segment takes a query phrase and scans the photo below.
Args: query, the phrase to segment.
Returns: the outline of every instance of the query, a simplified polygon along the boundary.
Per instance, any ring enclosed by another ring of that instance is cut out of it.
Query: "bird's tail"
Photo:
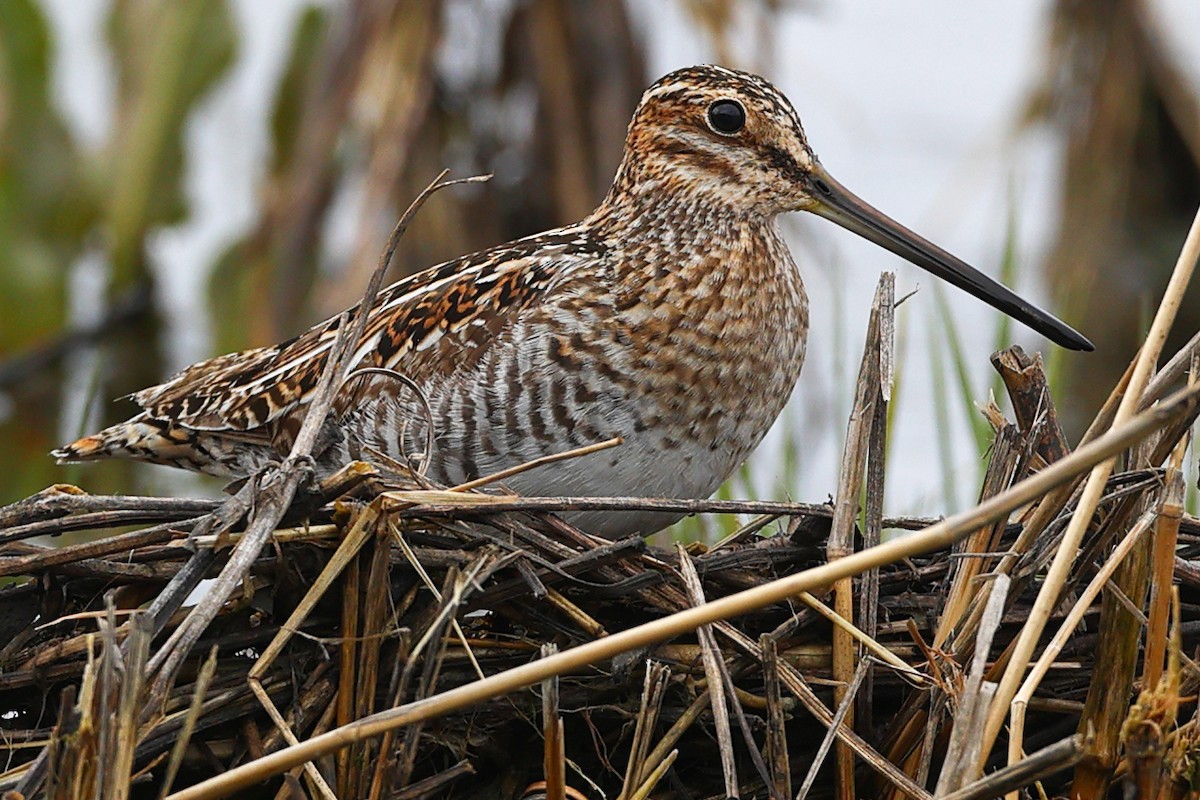
[[[141,414],[133,418],[77,440],[50,453],[60,463],[76,463],[110,458],[127,459],[182,467],[199,471],[210,471],[211,464],[201,462],[197,457],[201,452],[196,449],[197,432],[176,426],[167,421]]]
[[[280,457],[268,437],[225,431],[203,431],[176,424],[172,421],[153,417],[146,412],[54,450],[51,454],[60,463],[88,462],[110,458],[126,459],[187,469],[227,479],[241,478],[253,473]]]

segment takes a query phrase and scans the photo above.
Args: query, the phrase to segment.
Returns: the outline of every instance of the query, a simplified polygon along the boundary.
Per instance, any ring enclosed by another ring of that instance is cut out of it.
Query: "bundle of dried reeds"
[[[1059,430],[1039,362],[1013,348],[994,358],[1013,399],[1016,423],[989,407],[995,437],[978,507],[943,520],[883,517],[884,440],[891,377],[892,283],[886,275],[875,300],[836,504],[619,499],[523,498],[488,492],[505,476],[460,487],[435,487],[397,467],[355,463],[317,486],[306,481],[305,456],[335,387],[336,357],[292,456],[221,502],[87,495],[72,487],[53,487],[0,513],[0,626],[0,720],[9,761],[0,788],[17,796],[210,798],[238,792],[319,797],[665,797],[790,796],[985,798],[1033,786],[1086,798],[1104,797],[1114,779],[1134,782],[1145,797],[1181,797],[1196,778],[1200,669],[1190,658],[1200,638],[1200,521],[1183,513],[1181,464],[1199,407],[1198,336],[1154,375],[1171,308],[1200,250],[1198,223],[1146,345],[1080,445],[1071,453]],[[655,548],[638,539],[611,541],[575,530],[554,512],[636,509],[757,515],[755,521],[713,546]],[[30,540],[81,530],[99,537],[56,548]],[[346,321],[342,353],[355,338],[355,324]]]

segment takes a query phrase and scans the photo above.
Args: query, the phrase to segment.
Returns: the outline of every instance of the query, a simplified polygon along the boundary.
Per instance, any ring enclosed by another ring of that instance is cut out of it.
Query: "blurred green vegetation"
[[[301,5],[282,37],[288,54],[269,94],[269,142],[251,224],[206,267],[206,295],[194,304],[211,324],[211,354],[279,341],[355,301],[400,210],[444,166],[458,174],[495,172],[491,183],[435,197],[401,247],[393,278],[439,260],[577,219],[603,195],[617,161],[630,109],[649,79],[644,48],[625,4],[535,0],[475,20],[475,39],[450,29],[452,16],[440,0],[347,0],[341,4]],[[186,185],[189,122],[239,66],[238,19],[227,0],[116,0],[107,7],[106,43],[114,95],[110,129],[97,147],[74,139],[54,91],[57,38],[37,0],[0,0],[0,465],[0,503],[16,499],[57,480],[83,481],[92,492],[147,489],[146,469],[117,464],[87,470],[57,467],[45,453],[63,440],[124,418],[133,406],[112,399],[159,381],[169,365],[153,252],[156,234],[194,219]],[[1056,378],[1066,421],[1081,425],[1131,357],[1145,308],[1156,298],[1200,193],[1200,110],[1146,21],[1146,0],[1109,0],[1091,5],[1059,0],[1047,44],[1047,79],[1030,102],[1026,123],[1058,126],[1067,140],[1062,223],[1047,268],[1067,317],[1096,338],[1101,351],[1087,360],[1087,373]],[[897,364],[897,384],[931,379],[936,383],[933,416],[940,435],[966,425],[981,453],[991,436],[976,410],[990,388],[973,376],[938,286],[944,348],[930,354],[934,376],[914,376]],[[737,30],[739,0],[679,0],[719,60],[738,65],[730,39]],[[848,408],[859,332],[839,330],[829,342],[836,385],[823,389],[832,408]],[[946,439],[940,466],[946,508],[971,500],[978,482]],[[800,433],[786,431],[771,489],[779,497],[791,494],[801,461]],[[80,297],[72,277],[88,258],[104,270],[97,296]],[[1001,264],[1004,281],[1016,280],[1018,259],[1014,199]],[[748,496],[764,486],[744,469],[722,489],[722,496]],[[832,417],[807,434],[842,440],[844,421]],[[769,29],[752,31],[760,61],[770,64]],[[1194,312],[1176,325],[1181,338],[1200,327]],[[852,303],[834,282],[834,316]],[[996,347],[1008,343],[1009,325],[1003,318],[996,331]],[[768,20],[784,3],[768,2],[755,19]],[[89,394],[88,403],[64,402],[69,392]],[[685,534],[717,534],[697,521]],[[494,53],[479,44],[484,32],[497,43]],[[1047,353],[1053,376],[1057,351]]]
[[[5,0],[0,19],[0,286],[0,353],[11,354],[58,334],[65,324],[67,268],[80,252],[85,237],[100,213],[93,180],[89,180],[86,163],[74,146],[50,98],[52,47],[46,22],[34,0]],[[58,376],[37,372],[24,377],[22,392],[14,397],[9,424],[0,425],[0,449],[6,468],[0,499],[15,499],[41,487],[53,475],[48,459],[29,458],[45,443],[47,432],[54,432],[59,421],[54,405],[45,401],[56,393]]]
[[[439,195],[405,241],[397,272],[409,272],[448,257],[574,220],[591,209],[604,192],[618,160],[629,113],[648,79],[625,6],[538,0],[501,15],[495,64],[479,53],[476,66],[440,76],[445,3],[352,0],[335,6],[303,6],[286,38],[290,55],[272,93],[270,159],[261,182],[255,223],[212,264],[207,302],[216,353],[279,341],[355,301],[401,208],[445,165],[462,172],[497,172],[502,177],[475,191]],[[20,498],[54,481],[82,479],[80,468],[60,468],[45,454],[64,439],[129,416],[130,404],[106,402],[163,379],[164,336],[151,253],[154,234],[191,219],[185,188],[188,121],[229,74],[237,56],[236,29],[227,0],[116,0],[108,11],[106,45],[111,56],[116,105],[106,142],[90,149],[71,138],[54,94],[55,37],[43,7],[33,0],[0,0],[0,285],[0,460],[0,503]],[[71,275],[84,256],[97,257],[104,267],[103,296],[82,298],[83,304],[100,309],[98,321],[72,315]],[[351,259],[325,264],[332,217],[348,198],[357,204]],[[146,487],[146,469],[109,464],[86,473],[89,491],[128,491]],[[64,421],[64,384],[91,395],[89,418]],[[533,119],[512,136],[513,105],[528,98]]]
[[[0,452],[21,468],[12,470],[0,490],[0,498],[13,499],[33,492],[63,473],[44,455],[59,436],[63,354],[88,339],[99,341],[98,380],[87,381],[100,393],[118,386],[125,391],[156,382],[161,376],[157,314],[151,302],[154,281],[146,257],[146,238],[155,228],[180,221],[188,213],[181,189],[184,120],[195,104],[223,73],[233,57],[233,35],[224,1],[201,0],[181,6],[163,1],[119,0],[110,11],[109,39],[114,60],[117,97],[112,136],[98,152],[83,151],[68,135],[52,96],[53,37],[40,6],[31,0],[5,0],[0,19],[0,180],[5,201],[0,209],[0,301],[7,324],[0,331],[0,351],[9,356],[5,384],[14,405],[8,422],[0,427]],[[112,311],[83,340],[71,341],[67,291],[70,268],[84,251],[102,249],[109,267],[102,298],[96,300]],[[104,488],[122,488],[126,470],[119,467],[97,478]]]

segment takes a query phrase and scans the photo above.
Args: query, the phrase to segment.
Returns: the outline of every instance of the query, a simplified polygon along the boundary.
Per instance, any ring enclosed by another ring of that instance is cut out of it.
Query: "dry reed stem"
[[[604,627],[577,605],[556,590],[547,588],[545,594],[546,600],[562,612],[571,621],[592,638],[598,638],[608,635]]]
[[[1163,497],[1154,536],[1150,593],[1142,682],[1142,686],[1156,686],[1162,673],[1164,657],[1167,651],[1168,623],[1175,555],[1185,496],[1185,489],[1182,467],[1185,453],[1190,443],[1190,436],[1186,435],[1177,444],[1163,479]]]
[[[339,534],[339,526],[332,524],[320,524],[311,526],[279,528],[271,533],[271,541],[280,544],[333,538]],[[224,543],[235,544],[244,536],[241,532],[233,532],[220,536],[213,534],[188,538],[197,548],[211,548],[217,545],[219,537]]]
[[[269,755],[171,795],[171,800],[194,800],[221,796],[368,737],[421,720],[430,719],[531,685],[554,675],[562,674],[694,630],[699,626],[738,616],[830,583],[839,578],[948,546],[982,526],[1001,518],[1147,436],[1191,410],[1200,390],[1192,386],[1167,397],[1160,405],[1139,414],[1078,449],[1069,456],[972,509],[947,518],[924,530],[853,554],[834,563],[821,565],[652,621],[564,651],[552,657],[525,664],[414,703],[381,712]],[[928,796],[918,788],[913,793]]]
[[[414,782],[394,793],[394,800],[414,800],[431,796],[459,778],[476,772],[475,768],[469,760],[464,759],[448,769],[419,781]]]
[[[434,583],[407,541],[399,527],[389,519],[388,524],[393,538],[409,563],[427,588],[437,601],[441,602],[443,598],[442,594]],[[478,677],[482,679],[485,675],[464,632],[457,618],[452,618],[451,626],[462,645]]]
[[[546,791],[545,800],[566,800],[566,760],[564,726],[559,711],[559,678],[555,676],[542,682],[542,704],[544,751],[543,756],[543,768]],[[551,643],[543,646],[542,657],[553,655],[559,648]]]
[[[293,744],[294,732],[281,725],[282,718],[272,702],[256,686],[260,677],[273,663],[282,646],[303,623],[312,609],[305,610],[302,617],[295,616],[306,604],[311,606],[331,588],[340,573],[328,567],[341,565],[341,611],[338,647],[340,668],[337,677],[335,724],[344,725],[356,718],[354,689],[358,662],[360,597],[362,584],[359,552],[366,542],[368,525],[358,529],[353,525],[299,605],[251,669],[248,682],[279,732],[289,744]],[[342,796],[351,793],[351,765],[356,754],[356,748],[347,748],[335,754],[337,790]],[[324,795],[324,779],[318,775],[317,792]],[[316,765],[311,762],[304,767],[309,776],[316,772]]]
[[[178,522],[170,522],[144,529],[114,536],[98,541],[65,546],[60,548],[48,548],[43,552],[22,556],[0,557],[0,578],[34,574],[55,567],[75,563],[81,560],[122,553],[141,547],[160,544],[185,537],[187,531],[200,523],[206,517],[194,517]]]
[[[633,794],[645,774],[655,768],[666,754],[647,756],[649,745],[653,738],[670,673],[669,668],[662,664],[647,660],[643,688],[621,792],[617,795],[617,800],[625,800]]]
[[[348,597],[354,603],[358,603],[361,597],[364,605],[362,626],[357,633],[360,641],[358,664],[356,668],[357,684],[354,691],[354,719],[370,713],[375,706],[376,691],[379,684],[381,649],[384,639],[395,626],[389,626],[390,584],[390,531],[386,524],[377,523],[374,527],[373,545],[363,593]],[[357,749],[351,748],[351,764],[375,764],[374,776],[368,796],[369,800],[378,800],[382,795],[382,766],[388,755],[382,751],[374,752],[380,742],[370,740]],[[363,778],[372,771],[368,769],[352,770],[351,785],[356,789],[349,796],[362,796],[360,785]]]
[[[884,524],[883,510],[888,442],[887,427],[890,401],[894,387],[895,306],[894,273],[884,273],[890,277],[881,280],[880,287],[884,293],[880,316],[878,367],[878,384],[868,438],[863,517],[863,549],[869,548],[881,543]],[[865,634],[873,639],[878,635],[878,605],[880,586],[880,569],[872,568],[860,577],[860,605],[859,625]],[[868,666],[868,672],[857,705],[858,723],[863,730],[872,730],[874,726],[874,664]]]
[[[105,778],[105,791],[103,796],[112,800],[128,800],[138,737],[138,710],[152,635],[148,619],[141,617],[133,620],[127,648],[119,666],[120,687],[117,696],[117,712],[110,750],[103,754],[100,772]],[[122,650],[117,644],[113,626],[106,626],[106,661],[113,661]]]
[[[696,635],[699,642],[711,705],[724,778],[726,797],[733,798],[739,797],[738,782],[726,694],[726,684],[723,674],[723,658],[710,625],[697,626]],[[681,576],[694,607],[701,607],[705,602],[701,581],[688,554],[681,544],[676,544]]]
[[[768,525],[779,519],[779,515],[773,514],[764,514],[756,517],[736,530],[720,539],[708,547],[709,552],[733,546],[741,543],[750,536],[760,531]]]
[[[646,800],[662,778],[674,763],[678,755],[679,750],[671,750],[658,764],[645,779],[635,792],[630,796],[630,800]]]
[[[661,511],[687,515],[705,513],[728,514],[771,514],[791,516],[833,517],[829,505],[770,501],[700,500],[668,498],[620,497],[591,496],[587,497],[534,497],[456,493],[445,490],[398,490],[385,492],[380,495],[390,502],[382,509],[400,518],[427,518],[436,516],[475,515],[482,509],[490,513],[515,511],[542,512],[586,511]],[[883,520],[885,527],[912,529],[913,525],[929,525],[930,519],[903,517]]]
[[[949,742],[935,793],[939,797],[959,789],[978,778],[983,770],[979,749],[980,735],[986,719],[987,701],[995,687],[985,688],[984,676],[993,639],[1000,625],[1011,582],[1008,576],[1000,575],[995,578],[975,642],[975,649],[957,705]]]
[[[457,493],[467,492],[490,484],[495,483],[539,467],[571,459],[601,451],[621,445],[623,441],[622,437],[618,436],[610,439],[538,458],[452,487],[447,491]]]
[[[925,683],[928,679],[886,647],[855,626],[849,621],[808,592],[800,592],[797,597],[824,617],[832,622],[835,627],[843,630],[852,638],[860,643],[881,660],[894,668],[903,675],[919,683]]]
[[[943,796],[938,800],[990,800],[1012,790],[1027,786],[1052,774],[1069,768],[1078,763],[1085,755],[1085,740],[1083,736],[1076,734],[1029,755],[1021,761],[998,770],[959,790]]]
[[[1074,514],[1045,578],[1028,619],[1020,634],[990,710],[982,750],[989,753],[999,733],[1021,679],[1029,665],[1038,641],[1076,558],[1081,540],[1114,466],[1115,458],[1107,459],[1095,466],[1088,477]],[[1128,386],[1118,406],[1112,425],[1114,429],[1126,423],[1135,413],[1182,300],[1200,253],[1200,210],[1194,219],[1144,344],[1139,353]]]
[[[820,768],[827,756],[829,750],[837,739],[838,732],[846,722],[858,691],[866,677],[869,666],[869,659],[864,659],[859,662],[854,675],[846,687],[828,730],[810,764],[809,769],[796,795],[796,800],[805,800],[815,781]]]
[[[1010,766],[1020,760],[1022,754],[1025,712],[1037,688],[1094,601],[1111,578],[1116,569],[1154,522],[1155,512],[1151,510],[1142,515],[1129,532],[1117,546],[1072,607],[1060,627],[1035,664],[1013,699],[1008,759]]]
[[[842,458],[833,521],[826,548],[828,560],[832,562],[854,552],[854,535],[871,431],[875,417],[874,408],[879,396],[881,379],[880,352],[881,316],[893,311],[894,277],[893,273],[883,273],[873,300],[853,405],[847,426],[846,442]],[[853,636],[840,625],[835,625],[832,634],[833,679],[844,684],[834,690],[834,702],[841,707],[849,683],[856,673],[857,654]],[[837,768],[836,793],[841,800],[855,800],[853,752],[840,742],[836,748]],[[834,612],[843,620],[853,620],[855,615],[853,578],[847,577],[834,582],[833,589]],[[854,727],[853,708],[846,708],[846,727]]]
[[[770,786],[775,796],[787,800],[792,797],[791,784],[791,772],[784,715],[785,709],[781,692],[776,641],[770,634],[761,634],[759,644],[763,654],[762,667],[766,700],[767,722],[766,747],[772,780]]]
[[[1185,761],[1194,761],[1194,744],[1179,742],[1181,732],[1177,727],[1178,710],[1181,703],[1181,623],[1178,590],[1172,586],[1171,593],[1172,625],[1166,670],[1155,684],[1144,686],[1135,704],[1129,709],[1121,727],[1121,741],[1124,746],[1127,783],[1134,797],[1168,800],[1184,797],[1184,786],[1177,784],[1176,777],[1187,778],[1194,768],[1185,765],[1181,775],[1173,775],[1174,769],[1166,762],[1170,755]]]
[[[1037,432],[1034,448],[1044,463],[1052,463],[1070,452],[1070,448],[1062,431],[1053,402],[1041,354],[1036,352],[1031,358],[1018,344],[991,355],[991,363],[1003,381],[1020,429],[1027,433]]]
[[[160,800],[169,793],[182,762],[186,750],[200,714],[208,688],[216,671],[218,648],[214,644],[198,675],[189,708],[180,735],[171,751],[166,771],[159,794]]]
[[[953,574],[932,643],[932,648],[941,649],[951,638],[952,634],[957,634],[956,646],[965,631],[975,629],[975,621],[962,625],[963,618],[978,594],[979,586],[976,579],[991,565],[988,557],[970,557],[953,565]],[[1024,466],[1022,457],[1020,437],[1015,426],[1006,425],[997,431],[992,443],[991,452],[979,497],[981,501],[1008,488],[1019,475]],[[1006,520],[998,520],[994,525],[982,528],[963,542],[958,553],[972,556],[994,552],[1004,529]]]
[[[724,659],[718,659],[717,664],[724,684],[727,697],[731,700],[730,704],[742,733],[744,742],[753,764],[764,786],[768,787],[772,786],[772,777],[759,749],[744,710],[744,704],[761,710],[765,703],[764,699],[736,687]]]
[[[698,695],[676,720],[645,757],[640,773],[645,774],[648,770],[652,773],[657,770],[663,761],[674,751],[675,745],[690,726],[695,723],[708,707],[711,701],[711,696],[707,689]],[[624,795],[619,795],[617,800],[625,800]]]

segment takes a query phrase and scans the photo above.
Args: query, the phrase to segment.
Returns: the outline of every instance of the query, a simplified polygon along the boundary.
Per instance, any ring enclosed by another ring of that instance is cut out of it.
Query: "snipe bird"
[[[583,221],[432,266],[383,290],[370,310],[367,330],[353,364],[400,372],[420,388],[432,411],[434,447],[427,460],[428,475],[448,485],[619,435],[623,446],[515,475],[505,483],[518,492],[535,495],[706,498],[758,444],[789,398],[804,362],[809,309],[801,277],[776,224],[782,212],[806,211],[822,215],[965,290],[1067,348],[1091,350],[1089,340],[963,262],[867,205],[833,179],[816,159],[791,103],[769,81],[713,65],[673,71],[646,90],[634,113],[613,185],[599,206]],[[197,363],[165,382],[132,395],[143,410],[133,418],[54,451],[63,463],[117,457],[175,466],[229,478],[245,477],[288,452],[335,337],[334,319],[279,345],[248,350]],[[357,455],[375,452],[400,461],[423,449],[430,416],[406,384],[377,371],[343,392],[315,457],[318,471],[327,474]],[[653,532],[673,521],[669,515],[625,512],[573,516],[579,527],[612,537]]]

